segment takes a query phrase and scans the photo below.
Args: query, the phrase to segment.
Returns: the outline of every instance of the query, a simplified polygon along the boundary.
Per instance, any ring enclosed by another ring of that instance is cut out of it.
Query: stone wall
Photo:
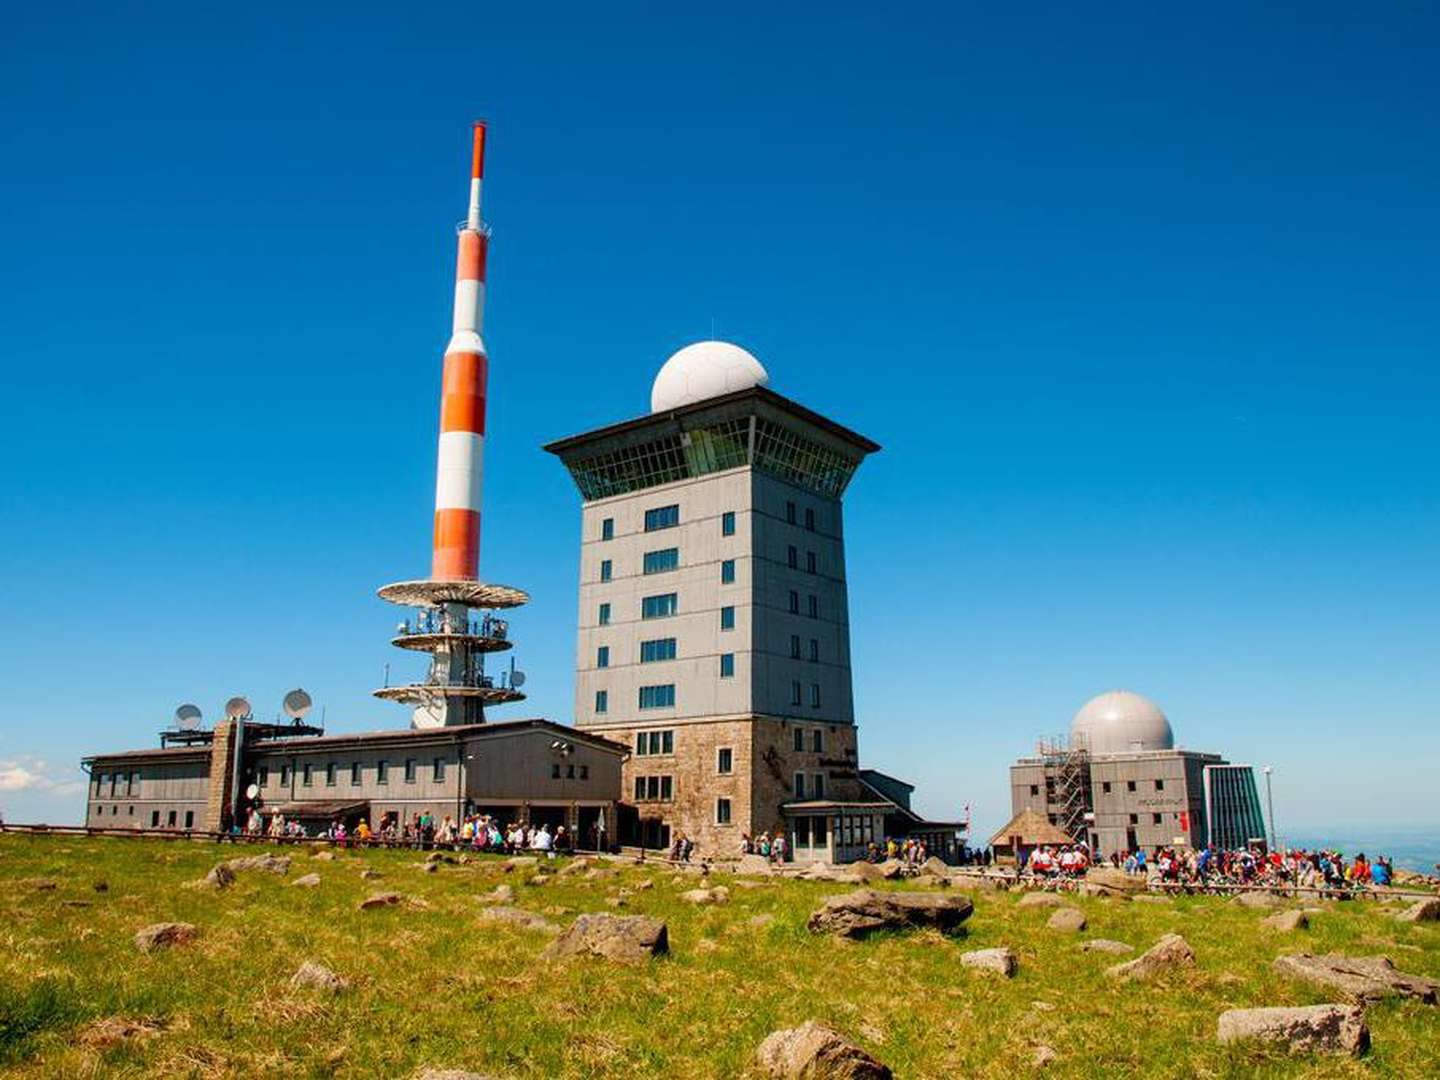
[[[232,775],[234,740],[237,721],[226,719],[216,723],[211,751],[206,807],[202,827],[205,831],[218,832],[228,827],[232,793]]]

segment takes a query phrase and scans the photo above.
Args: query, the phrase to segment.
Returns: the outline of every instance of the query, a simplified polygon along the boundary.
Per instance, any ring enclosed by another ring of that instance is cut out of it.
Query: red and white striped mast
[[[418,609],[414,620],[401,623],[394,645],[433,655],[425,681],[381,688],[375,695],[415,706],[413,726],[442,726],[484,721],[484,706],[524,699],[512,664],[509,673],[486,674],[484,655],[511,648],[507,623],[489,615],[472,622],[470,611],[516,607],[528,601],[527,593],[507,586],[483,584],[479,579],[479,563],[488,364],[482,333],[489,230],[480,215],[487,125],[483,121],[473,124],[469,201],[466,219],[458,232],[456,277],[451,337],[444,353],[436,478],[431,570],[429,579],[396,583],[379,589],[381,598]]]

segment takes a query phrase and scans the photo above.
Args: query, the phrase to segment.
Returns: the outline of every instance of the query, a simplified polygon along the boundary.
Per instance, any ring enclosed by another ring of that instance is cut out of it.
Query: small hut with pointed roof
[[[991,838],[990,843],[996,863],[1005,863],[1016,865],[1025,860],[1036,847],[1047,845],[1060,846],[1074,844],[1074,840],[1060,828],[1033,809],[1025,809],[1017,814]]]

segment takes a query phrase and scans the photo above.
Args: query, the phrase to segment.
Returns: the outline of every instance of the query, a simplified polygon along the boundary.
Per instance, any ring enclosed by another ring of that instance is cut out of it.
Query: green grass
[[[1048,909],[1018,909],[1012,895],[979,893],[964,936],[884,935],[857,944],[810,934],[804,921],[821,900],[848,887],[790,880],[734,889],[728,906],[700,909],[677,899],[695,878],[616,862],[618,878],[591,881],[566,876],[535,887],[530,870],[504,874],[496,857],[424,875],[417,852],[374,852],[317,862],[302,848],[287,879],[252,871],[223,893],[185,889],[218,860],[265,849],[183,842],[5,836],[0,841],[0,1068],[6,1075],[55,1077],[250,1076],[403,1077],[424,1066],[473,1069],[500,1077],[744,1076],[759,1042],[772,1030],[818,1017],[842,1029],[905,1077],[1028,1075],[1038,1042],[1060,1052],[1049,1076],[1433,1077],[1440,1074],[1440,1008],[1390,1001],[1369,1011],[1374,1048],[1365,1059],[1292,1058],[1258,1047],[1222,1048],[1214,1040],[1216,1016],[1227,1007],[1322,1003],[1326,993],[1275,976],[1269,962],[1286,951],[1386,953],[1405,971],[1440,978],[1440,927],[1400,925],[1372,904],[1346,903],[1313,918],[1311,930],[1283,935],[1258,925],[1263,914],[1202,896],[1156,905],[1081,897],[1091,927],[1079,937],[1047,930]],[[672,956],[635,970],[592,960],[557,964],[539,957],[549,937],[476,919],[476,896],[505,881],[515,886],[518,904],[565,924],[579,911],[612,911],[605,898],[648,877],[655,888],[633,893],[622,913],[653,913],[669,923]],[[1114,957],[1078,952],[1081,937],[1112,937],[1143,949],[1171,930],[1183,934],[1198,953],[1198,968],[1156,984],[1115,987],[1101,976]],[[139,927],[166,920],[194,922],[202,933],[193,945],[142,956],[131,941]],[[337,996],[290,990],[286,981],[303,959],[315,959],[354,981],[353,989]],[[1020,955],[1020,974],[1008,981],[960,968],[959,951],[1007,944]],[[95,1022],[112,1016],[151,1023],[156,1033],[106,1046],[88,1037]],[[358,912],[358,900],[384,888],[429,904]],[[288,888],[287,882],[310,870],[323,878],[317,889]],[[36,891],[31,878],[55,879],[56,891]],[[381,881],[361,881],[362,865],[383,872]],[[764,928],[748,923],[758,913],[775,916]]]

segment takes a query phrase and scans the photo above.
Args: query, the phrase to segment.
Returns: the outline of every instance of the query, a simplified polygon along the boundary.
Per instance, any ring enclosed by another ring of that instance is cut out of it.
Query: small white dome
[[[768,373],[756,358],[746,350],[728,342],[710,340],[694,343],[679,350],[666,361],[654,380],[651,397],[651,413],[661,412],[729,393],[768,384]]]
[[[1169,721],[1159,706],[1144,696],[1129,691],[1117,690],[1100,694],[1085,704],[1074,716],[1071,727],[1071,745],[1075,748],[1086,749],[1093,755],[1109,755],[1148,751],[1174,749],[1174,737]]]

